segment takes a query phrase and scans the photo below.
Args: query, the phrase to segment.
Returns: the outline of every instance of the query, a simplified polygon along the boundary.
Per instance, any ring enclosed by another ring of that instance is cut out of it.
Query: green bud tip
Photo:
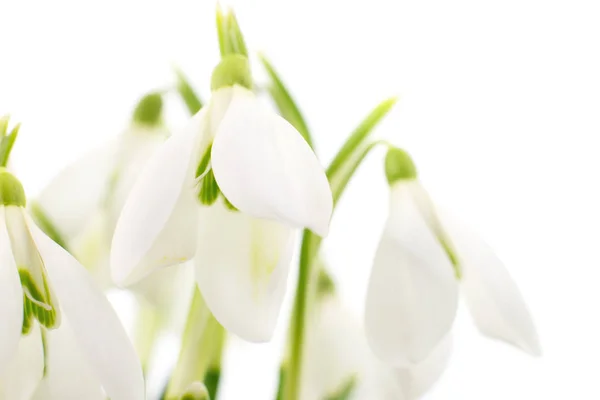
[[[18,179],[5,168],[0,168],[0,205],[7,206],[15,206],[26,207],[26,197],[22,185]]]
[[[200,382],[193,382],[188,388],[184,394],[180,399],[183,400],[210,400],[209,394],[204,384]]]
[[[410,156],[407,152],[399,148],[390,146],[386,155],[385,162],[385,171],[388,182],[391,185],[400,180],[411,180],[417,178],[417,169]]]
[[[224,57],[221,62],[217,65],[213,71],[211,82],[211,90],[215,91],[219,89],[236,85],[239,85],[251,90],[252,88],[252,79],[249,62],[247,57],[237,54],[231,54]]]
[[[161,119],[163,104],[162,93],[154,92],[148,94],[141,98],[133,113],[133,119],[135,122],[143,125],[154,126],[158,125],[161,121]]]

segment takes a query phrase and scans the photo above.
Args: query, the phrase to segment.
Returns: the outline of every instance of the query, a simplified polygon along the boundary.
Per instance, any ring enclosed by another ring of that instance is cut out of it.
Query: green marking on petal
[[[210,163],[211,157],[212,142],[207,148],[197,168],[195,177],[198,178],[202,176],[202,175],[206,173]]]
[[[206,174],[202,180],[199,195],[200,202],[204,205],[210,206],[210,205],[214,204],[218,197],[220,191],[212,170],[211,168]]]
[[[45,273],[42,273],[41,282],[35,280],[30,271],[26,268],[18,268],[18,270],[23,291],[24,313],[22,333],[26,334],[30,331],[34,317],[43,326],[49,329],[57,328],[60,323],[60,315],[50,290]]]

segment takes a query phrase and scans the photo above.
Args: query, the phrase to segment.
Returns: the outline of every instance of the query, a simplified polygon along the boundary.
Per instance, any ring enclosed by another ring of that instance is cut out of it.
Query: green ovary
[[[35,318],[43,326],[49,329],[56,328],[60,325],[60,317],[58,309],[53,302],[50,290],[45,275],[42,280],[42,288],[40,289],[33,278],[30,272],[25,268],[19,268],[19,274],[23,291],[23,319],[22,334],[28,334],[32,326]]]

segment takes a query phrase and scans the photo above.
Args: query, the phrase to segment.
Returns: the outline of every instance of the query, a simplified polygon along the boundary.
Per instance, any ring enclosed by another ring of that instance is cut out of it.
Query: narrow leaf
[[[276,70],[274,69],[272,65],[265,57],[261,55],[260,59],[271,80],[271,84],[269,86],[269,91],[274,102],[281,116],[283,117],[295,127],[313,149],[313,141],[306,123],[299,109]]]
[[[220,7],[217,7],[216,22],[217,32],[220,51],[221,57],[225,57],[227,55],[232,53],[232,52],[229,46],[230,45],[229,40],[226,17],[224,16]]]
[[[247,47],[236,17],[234,12],[231,10],[227,16],[226,28],[229,35],[229,39],[231,42],[230,46],[233,52],[233,53],[241,55],[248,57]]]
[[[357,148],[359,148],[373,131],[373,129],[392,108],[395,104],[397,100],[396,98],[390,98],[380,103],[360,124],[348,138],[336,155],[327,170],[327,176],[331,179],[349,158],[353,156]]]
[[[190,114],[194,115],[201,109],[203,105],[201,100],[181,70],[175,67],[175,73],[177,77],[177,90],[179,94],[184,102]]]
[[[6,167],[8,162],[9,157],[18,134],[20,128],[20,124],[17,124],[13,129],[10,134],[1,138],[0,147],[0,167]]]

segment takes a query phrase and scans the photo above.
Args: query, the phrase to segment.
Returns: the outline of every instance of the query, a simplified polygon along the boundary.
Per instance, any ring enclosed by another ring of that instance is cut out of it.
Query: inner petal
[[[22,333],[26,334],[30,331],[35,318],[43,326],[49,329],[57,328],[60,324],[60,312],[57,300],[48,280],[47,273],[42,259],[34,243],[25,221],[22,208],[14,206],[5,207],[6,224],[23,291],[23,307],[24,313]]]

